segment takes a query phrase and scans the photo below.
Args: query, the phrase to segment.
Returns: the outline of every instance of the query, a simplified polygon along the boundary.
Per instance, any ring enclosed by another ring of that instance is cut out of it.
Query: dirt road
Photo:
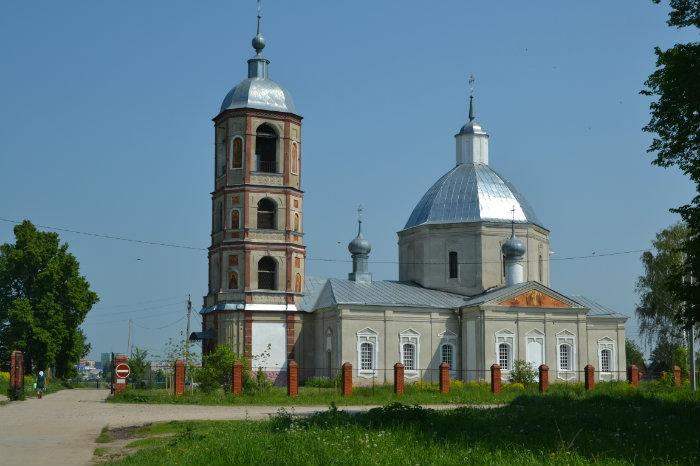
[[[96,390],[76,389],[62,391],[46,396],[41,400],[31,399],[0,406],[0,462],[6,466],[55,465],[84,465],[90,463],[94,450],[98,445],[94,441],[104,426],[117,427],[137,425],[151,422],[177,420],[267,419],[269,415],[277,412],[279,406],[212,406],[121,404],[105,403],[108,390]],[[325,410],[328,406],[289,407],[290,412],[302,415]],[[364,411],[373,406],[350,406],[341,408],[350,411]]]

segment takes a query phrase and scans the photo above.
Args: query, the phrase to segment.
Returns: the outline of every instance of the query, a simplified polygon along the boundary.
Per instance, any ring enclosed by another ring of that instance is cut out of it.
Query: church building
[[[584,367],[591,363],[601,381],[625,377],[625,317],[583,296],[569,296],[550,289],[549,231],[523,196],[489,165],[489,135],[476,120],[473,95],[470,99],[468,120],[455,135],[455,166],[432,185],[412,211],[399,233],[399,281],[373,280],[369,265],[371,244],[362,234],[362,218],[358,219],[358,232],[348,246],[353,265],[347,279],[306,277],[305,269],[302,174],[302,120],[288,91],[268,76],[269,60],[262,55],[266,43],[259,29],[252,43],[256,53],[248,62],[248,77],[228,92],[214,121],[214,180],[211,240],[209,251],[209,288],[202,307],[203,329],[190,335],[192,340],[201,340],[204,354],[223,344],[250,359],[253,369],[260,368],[283,381],[288,359],[297,361],[302,379],[312,375],[333,376],[344,362],[352,363],[355,383],[392,382],[394,363],[404,363],[406,380],[437,380],[439,364],[447,362],[453,377],[465,380],[487,380],[490,366],[498,362],[507,381],[516,359],[549,366],[552,380],[582,380]]]

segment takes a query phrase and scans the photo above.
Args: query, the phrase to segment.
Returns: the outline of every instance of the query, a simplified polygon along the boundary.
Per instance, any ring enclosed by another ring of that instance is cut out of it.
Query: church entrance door
[[[528,337],[526,350],[527,354],[527,363],[528,361],[539,374],[538,369],[541,364],[543,364],[544,342],[542,337]],[[537,374],[536,379],[539,380],[538,376]]]

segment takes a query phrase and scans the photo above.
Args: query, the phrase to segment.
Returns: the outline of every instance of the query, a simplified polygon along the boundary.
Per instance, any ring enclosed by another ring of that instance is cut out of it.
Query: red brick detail
[[[253,317],[251,311],[244,311],[244,356],[249,369],[252,367],[252,329]]]
[[[179,359],[175,361],[174,370],[174,375],[175,379],[174,386],[175,395],[180,396],[184,394],[185,390],[185,369],[184,362]]]
[[[289,292],[293,291],[292,282],[293,277],[292,268],[292,251],[288,248],[285,255],[286,263],[285,262],[286,270],[286,284],[285,291]]]
[[[252,132],[252,119],[249,113],[246,118],[246,126],[245,131],[246,135],[244,153],[245,153],[244,176],[244,183],[249,184],[251,179],[251,173],[253,165],[253,154],[254,136]],[[244,218],[248,217],[244,212]],[[244,208],[247,203],[247,198],[244,206]],[[246,222],[246,228],[248,225]],[[244,209],[244,211],[248,209]]]
[[[681,370],[679,366],[674,366],[673,369],[674,383],[676,386],[680,386],[681,382]]]
[[[231,377],[232,383],[231,390],[233,395],[240,395],[242,390],[243,379],[242,374],[242,365],[240,361],[234,361],[232,368],[232,379]]]
[[[295,360],[290,359],[288,363],[287,380],[287,393],[289,397],[296,398],[298,394],[298,366]]]
[[[639,385],[639,381],[640,375],[638,367],[635,365],[631,365],[628,370],[628,380],[631,385],[635,387]]]
[[[549,384],[548,375],[549,367],[544,364],[540,365],[538,370],[539,374],[539,393],[543,393],[547,392]]]
[[[443,395],[449,393],[450,376],[449,373],[449,366],[446,362],[442,362],[439,367],[439,383],[440,391]]]
[[[341,375],[342,373],[342,397],[348,397],[352,395],[352,364],[349,362],[345,362],[342,366]]]
[[[127,379],[118,377],[114,373],[115,393],[121,393],[126,391],[128,383]],[[128,365],[128,357],[123,354],[118,354],[114,356],[114,365],[113,370],[118,365],[123,363]]]
[[[404,382],[405,384],[404,375],[404,365],[398,362],[394,364],[394,393],[401,396],[404,392]]]
[[[244,285],[244,289],[249,291],[250,287],[251,265],[251,260],[250,253],[246,251],[244,257],[245,266]]]
[[[10,388],[14,393],[17,398],[20,398],[23,391],[24,383],[24,368],[23,353],[20,351],[14,351],[11,353],[10,368]]]
[[[296,319],[293,313],[290,312],[286,314],[286,344],[288,359],[292,360],[295,359],[295,350],[294,352],[295,344],[295,321]]]
[[[497,364],[493,364],[490,369],[491,375],[491,390],[493,394],[498,394],[501,390],[501,367]]]
[[[584,386],[587,391],[593,390],[595,387],[595,370],[593,366],[589,364],[585,366],[584,371]]]
[[[284,165],[283,170],[283,185],[289,185],[290,179],[290,124],[289,120],[284,121],[283,140],[283,161]],[[289,205],[289,199],[287,199],[287,208]]]

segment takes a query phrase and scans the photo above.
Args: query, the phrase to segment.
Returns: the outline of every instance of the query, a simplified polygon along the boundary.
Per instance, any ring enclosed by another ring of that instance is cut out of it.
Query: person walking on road
[[[41,399],[44,391],[45,389],[45,379],[44,372],[40,370],[36,380],[36,387],[37,395],[38,399]]]

